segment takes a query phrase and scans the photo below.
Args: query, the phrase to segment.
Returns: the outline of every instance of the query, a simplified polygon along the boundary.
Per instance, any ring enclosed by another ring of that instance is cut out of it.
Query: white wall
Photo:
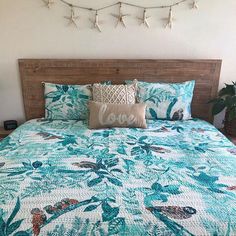
[[[200,9],[198,11],[190,10],[188,3],[180,6],[174,10],[175,21],[173,30],[164,29],[162,18],[168,14],[167,10],[154,11],[149,13],[152,17],[149,21],[153,28],[149,29],[138,26],[137,20],[133,17],[127,19],[128,29],[121,28],[114,29],[115,19],[111,17],[109,13],[115,13],[116,8],[105,11],[100,17],[104,22],[102,34],[89,28],[90,24],[88,17],[92,17],[91,13],[82,12],[81,30],[79,31],[72,27],[67,27],[63,16],[70,13],[59,1],[50,11],[44,7],[42,1],[38,0],[0,0],[0,122],[7,119],[16,119],[20,121],[24,121],[23,105],[17,61],[18,58],[129,58],[182,59],[196,59],[223,58],[222,74],[220,82],[220,87],[225,83],[236,79],[236,0],[199,0]],[[116,0],[102,0],[96,1],[79,0],[81,4],[99,7],[112,2]],[[150,0],[146,1],[136,0],[128,0],[132,3],[155,5],[153,4],[173,3],[174,0]],[[142,15],[142,11],[126,8],[124,9],[134,15]]]

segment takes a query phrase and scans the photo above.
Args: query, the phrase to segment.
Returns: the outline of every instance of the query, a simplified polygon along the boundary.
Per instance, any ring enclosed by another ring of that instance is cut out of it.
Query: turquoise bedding
[[[148,121],[148,129],[120,129],[89,130],[85,121],[47,121],[38,119],[30,121],[21,126],[7,138],[0,142],[0,235],[22,235],[46,235],[51,236],[64,235],[69,236],[82,235],[169,235],[236,235],[236,147],[211,125],[203,121],[197,119],[186,121]]]

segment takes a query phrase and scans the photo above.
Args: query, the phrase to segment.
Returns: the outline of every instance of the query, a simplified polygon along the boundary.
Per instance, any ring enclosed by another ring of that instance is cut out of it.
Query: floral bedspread
[[[30,121],[20,127],[8,137],[0,142],[0,236],[13,235],[17,236],[38,235],[58,236],[63,235],[69,236],[78,235],[133,235],[223,235],[236,235],[236,147],[211,125],[201,120],[177,121],[149,121],[149,129],[117,129],[89,130],[85,121],[48,121],[39,119]]]

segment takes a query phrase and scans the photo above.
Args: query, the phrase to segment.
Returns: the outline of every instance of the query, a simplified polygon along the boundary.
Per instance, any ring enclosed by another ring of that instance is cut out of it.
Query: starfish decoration
[[[192,4],[191,3],[191,8],[194,9],[198,9],[199,7],[198,6],[198,2],[195,0],[194,0]]]
[[[128,14],[123,14],[121,10],[122,6],[122,3],[120,3],[119,12],[118,16],[117,14],[111,14],[112,16],[118,19],[117,22],[116,26],[115,26],[116,28],[119,24],[120,22],[126,29],[126,25],[124,19],[126,17],[130,15]]]
[[[69,16],[64,16],[65,19],[69,20],[69,25],[73,24],[74,26],[78,28],[78,26],[76,22],[79,18],[79,16],[76,16],[75,12],[73,7],[71,7],[71,15]]]
[[[146,8],[145,10],[144,8],[143,17],[142,18],[138,18],[140,21],[141,19],[141,24],[139,25],[143,25],[149,28],[150,28],[149,21],[148,23],[148,18],[150,18],[150,16],[147,16]]]
[[[103,23],[99,21],[99,18],[98,13],[96,10],[95,19],[94,20],[90,19],[91,23],[92,21],[93,27],[94,28],[96,29],[100,32],[102,32],[100,25],[101,24]]]
[[[43,2],[44,2],[46,7],[50,9],[53,4],[55,3],[54,0],[43,0]]]
[[[167,23],[165,27],[167,28],[168,27],[171,29],[173,25],[174,18],[173,17],[172,7],[170,7],[169,14],[167,19]]]

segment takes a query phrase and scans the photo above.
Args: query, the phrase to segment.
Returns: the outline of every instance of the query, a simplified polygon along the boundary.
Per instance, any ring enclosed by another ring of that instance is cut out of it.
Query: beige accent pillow
[[[109,104],[90,101],[89,104],[90,113],[89,124],[89,128],[92,129],[106,128],[115,127],[128,127],[143,128],[147,128],[145,117],[146,104],[142,103],[136,104]]]
[[[105,103],[120,104],[135,104],[136,100],[136,90],[137,86],[135,82],[134,84],[126,85],[110,85],[94,84],[93,87],[93,101]]]

